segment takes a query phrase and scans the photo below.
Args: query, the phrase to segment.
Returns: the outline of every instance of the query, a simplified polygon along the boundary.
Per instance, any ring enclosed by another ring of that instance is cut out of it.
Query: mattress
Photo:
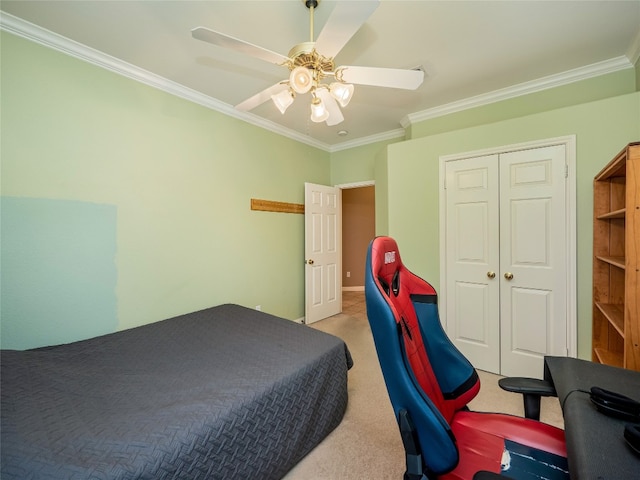
[[[347,346],[337,337],[264,313],[230,303],[128,330],[74,343],[25,351],[2,350],[1,355],[1,479],[273,479],[280,478],[341,422],[347,403],[347,370],[353,365]]]

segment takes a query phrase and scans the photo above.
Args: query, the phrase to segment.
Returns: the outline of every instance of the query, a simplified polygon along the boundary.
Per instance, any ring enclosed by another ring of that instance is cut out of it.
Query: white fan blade
[[[352,37],[357,32],[379,5],[379,0],[369,0],[365,1],[348,1],[338,2],[322,30],[316,40],[315,48],[317,52],[326,57],[331,58],[335,57]]]
[[[275,95],[288,88],[286,84],[280,82],[264,90],[235,106],[235,108],[241,111],[248,111],[253,109],[265,102],[271,99],[271,95]]]
[[[341,75],[342,81],[349,83],[385,87],[414,90],[422,84],[424,77],[424,72],[420,70],[415,70],[384,68],[353,66],[342,66],[337,69],[337,77]]]
[[[334,97],[330,93],[330,92],[322,88],[316,90],[316,93],[322,100],[329,113],[329,116],[325,122],[329,126],[336,125],[344,121],[344,117],[338,104]]]
[[[197,27],[191,30],[193,38],[207,42],[221,47],[230,49],[274,64],[281,65],[288,62],[289,58],[285,56],[261,47],[252,44],[225,34],[208,29],[204,27]]]

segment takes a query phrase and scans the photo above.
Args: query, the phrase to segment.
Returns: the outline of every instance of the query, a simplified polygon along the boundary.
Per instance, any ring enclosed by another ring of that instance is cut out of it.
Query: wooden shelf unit
[[[626,146],[594,179],[593,306],[592,361],[640,371],[640,305],[639,290],[640,265],[637,258],[640,253],[640,142],[634,142]]]

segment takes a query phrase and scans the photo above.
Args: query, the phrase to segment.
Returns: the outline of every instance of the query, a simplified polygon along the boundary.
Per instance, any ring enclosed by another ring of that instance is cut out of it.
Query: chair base
[[[400,428],[401,436],[405,451],[406,464],[407,469],[404,475],[404,480],[429,480],[424,472],[423,467],[423,460],[416,431],[410,416],[406,409],[401,409],[398,415],[398,420]]]

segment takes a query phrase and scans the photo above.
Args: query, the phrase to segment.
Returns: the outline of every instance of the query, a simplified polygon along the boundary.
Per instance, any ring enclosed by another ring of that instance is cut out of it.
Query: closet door
[[[446,223],[447,303],[447,333],[454,343],[476,368],[496,373],[500,371],[499,247],[499,216],[498,155],[483,156],[446,162],[446,205],[447,219]]]
[[[459,350],[479,369],[507,376],[528,376],[542,378],[544,355],[567,356],[567,272],[566,268],[565,147],[561,145],[479,157],[448,161],[445,165],[446,231],[446,289],[447,333]]]
[[[567,300],[565,248],[566,244],[565,171],[565,146],[561,145],[500,154],[500,284],[501,374],[507,376],[529,376],[542,378],[544,355],[567,356]]]

